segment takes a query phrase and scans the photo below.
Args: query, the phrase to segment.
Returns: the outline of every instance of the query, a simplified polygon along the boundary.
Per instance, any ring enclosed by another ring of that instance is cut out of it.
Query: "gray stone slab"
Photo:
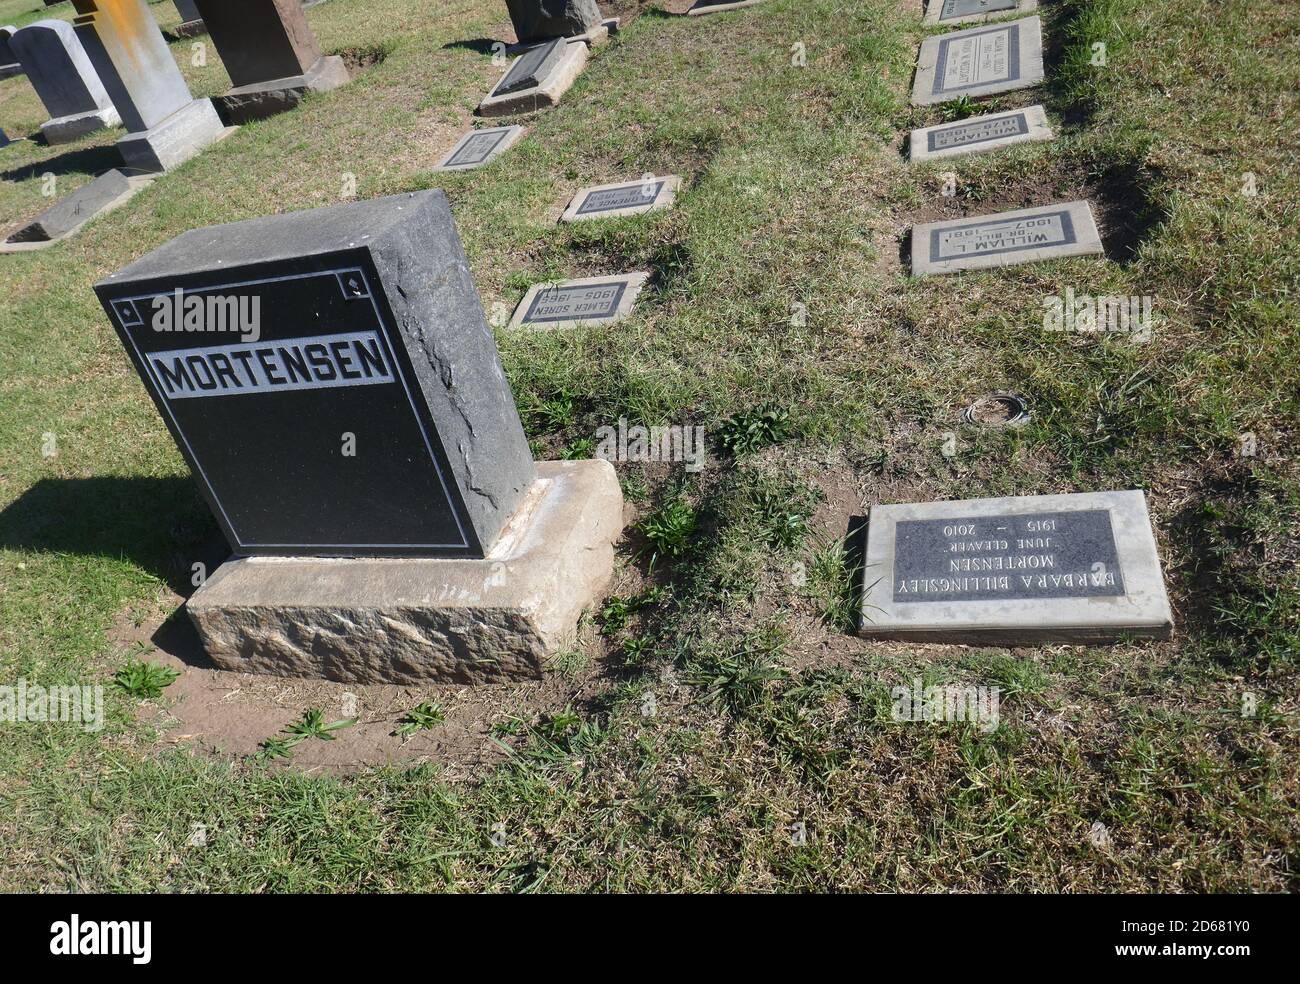
[[[51,241],[69,234],[131,190],[127,176],[114,168],[65,196],[20,230],[7,238],[8,243]]]
[[[10,38],[10,45],[22,64],[29,80],[51,117],[41,128],[48,143],[57,144],[71,141],[100,128],[117,124],[120,120],[107,91],[72,26],[62,20],[40,20],[20,29]]]
[[[627,182],[618,182],[585,188],[578,191],[561,217],[562,222],[574,222],[639,214],[673,207],[682,179],[675,175],[658,175],[650,178]]]
[[[59,223],[65,227],[55,234],[52,227],[45,231],[52,233],[49,239],[34,238],[19,240],[17,232],[0,242],[0,254],[7,254],[45,250],[79,233],[84,225],[92,219],[106,214],[123,205],[156,179],[156,175],[126,176],[126,189],[109,200],[100,202],[93,211],[85,207],[72,225]]]
[[[1071,256],[1103,254],[1103,247],[1088,201],[1078,201],[976,217],[915,225],[912,234],[912,271],[913,275],[944,274],[965,270],[998,267]]]
[[[924,21],[926,25],[946,26],[969,23],[975,23],[1011,15],[1021,15],[1031,13],[1038,8],[1038,0],[929,0]]]
[[[633,273],[536,284],[532,286],[518,305],[510,323],[511,330],[523,327],[545,330],[619,321],[630,314],[649,274]]]
[[[967,119],[913,130],[910,137],[910,160],[915,161],[931,160],[982,152],[1018,143],[1050,140],[1053,136],[1043,105],[1035,105],[1020,109],[971,117]]]
[[[1036,16],[1003,23],[969,29],[926,38],[921,45],[911,102],[915,105],[926,105],[954,100],[963,96],[974,97],[1020,89],[1039,84],[1044,78],[1042,55],[1041,22]]]
[[[1172,616],[1143,491],[1124,491],[884,505],[871,508],[864,571],[861,633],[870,637],[945,642],[1016,644],[1043,641],[1090,643],[1130,636],[1165,638],[1172,629]]]
[[[561,38],[557,38],[526,50],[514,61],[491,92],[491,96],[501,96],[540,86],[559,63],[566,52],[568,42]]]
[[[301,212],[292,212],[186,232],[94,287],[155,404],[176,439],[231,546],[238,555],[481,557],[492,546],[533,480],[532,457],[443,192],[418,192]],[[230,298],[259,313],[256,337],[241,329],[177,332],[155,331],[158,313],[172,310],[179,289],[182,302],[208,308]]]
[[[463,136],[441,161],[433,169],[441,171],[455,171],[476,168],[492,161],[520,139],[526,131],[520,125],[473,130]]]
[[[563,43],[563,54],[539,85],[499,95],[494,89],[479,105],[477,112],[484,117],[492,117],[535,112],[558,104],[563,95],[571,86],[586,64],[589,56],[589,46],[580,40]]]
[[[606,460],[538,463],[537,480],[491,553],[484,559],[381,559],[247,558],[224,563],[185,605],[209,656],[223,669],[364,683],[482,683],[541,678],[549,658],[571,643],[581,612],[598,598],[613,574],[613,544],[622,529],[622,495],[614,468]]]

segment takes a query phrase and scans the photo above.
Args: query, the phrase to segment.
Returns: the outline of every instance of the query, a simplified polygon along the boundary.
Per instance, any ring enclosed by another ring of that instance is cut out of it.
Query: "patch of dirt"
[[[342,57],[349,74],[354,80],[359,75],[383,61],[388,53],[387,49],[380,45],[341,48],[329,53]]]

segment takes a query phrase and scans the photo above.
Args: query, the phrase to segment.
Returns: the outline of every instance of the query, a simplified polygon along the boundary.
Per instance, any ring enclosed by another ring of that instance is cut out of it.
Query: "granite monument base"
[[[225,135],[227,130],[209,99],[196,99],[148,130],[128,134],[116,143],[128,169],[145,173],[165,172],[179,166],[210,144]]]
[[[302,75],[292,76],[236,87],[212,99],[217,111],[224,123],[234,125],[268,117],[296,107],[308,92],[325,92],[350,82],[350,76],[342,58],[338,56],[322,56]]]
[[[116,110],[111,107],[105,109],[79,113],[48,120],[39,127],[48,145],[55,145],[74,141],[87,134],[103,128],[115,126],[122,122]]]
[[[622,528],[622,493],[612,465],[604,460],[538,462],[536,482],[485,559],[245,557],[222,565],[191,598],[186,607],[208,654],[221,669],[361,683],[478,683],[541,678],[546,661],[572,639],[581,612],[596,599],[612,575],[613,545]]]

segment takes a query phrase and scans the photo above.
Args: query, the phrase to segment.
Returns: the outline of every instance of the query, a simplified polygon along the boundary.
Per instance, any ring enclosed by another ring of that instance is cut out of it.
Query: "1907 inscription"
[[[1076,243],[1077,238],[1068,209],[1011,219],[978,221],[956,226],[945,226],[931,230],[930,257],[932,261],[940,261],[976,255],[987,255],[1038,249]]]
[[[1074,598],[1125,595],[1125,588],[1108,509],[980,517],[898,521],[896,528],[893,597],[895,602],[924,602]]]

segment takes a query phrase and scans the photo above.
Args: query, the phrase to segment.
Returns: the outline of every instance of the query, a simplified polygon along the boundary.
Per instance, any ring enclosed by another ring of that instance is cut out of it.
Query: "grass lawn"
[[[624,29],[595,55],[561,106],[529,119],[526,139],[484,170],[433,174],[494,78],[491,43],[511,30],[500,0],[328,0],[306,13],[324,48],[359,68],[353,83],[227,138],[49,251],[0,256],[0,683],[107,683],[143,650],[123,644],[120,628],[167,604],[216,527],[90,289],[93,282],[190,228],[338,202],[354,176],[358,198],[440,186],[447,192],[486,309],[510,310],[536,280],[646,269],[654,276],[633,318],[614,328],[497,336],[521,416],[538,458],[590,457],[597,427],[615,421],[703,425],[709,437],[708,466],[617,465],[635,516],[621,545],[615,584],[547,685],[495,688],[479,722],[482,744],[509,751],[477,765],[452,759],[341,774],[189,750],[162,726],[169,703],[108,688],[108,726],[96,735],[69,724],[0,723],[0,890],[179,891],[630,890],[1296,891],[1300,886],[1300,345],[1300,181],[1295,168],[1300,7],[1238,0],[1043,0],[1047,84],[979,102],[979,112],[1044,103],[1057,139],[914,166],[901,153],[909,129],[943,121],[944,107],[911,108],[908,97],[921,28],[919,0],[782,0],[697,19],[621,2]],[[1170,642],[1009,649],[870,642],[853,636],[852,524],[876,503],[1145,488],[1178,625]],[[899,256],[912,223],[1084,198],[1093,200],[1109,255],[932,278],[911,278]],[[113,131],[57,148],[20,140],[0,150],[0,221],[6,231],[45,208],[49,173],[61,194],[117,163]],[[1001,726],[895,723],[890,689],[918,679],[1002,688]],[[684,177],[675,209],[563,227],[555,222],[575,189],[652,172]],[[1044,297],[1081,294],[1152,297],[1157,321],[1149,337],[1045,331]],[[996,390],[1025,395],[1034,417],[1016,430],[963,426],[962,409]],[[0,81],[0,125],[11,138],[34,133],[47,116],[24,77]],[[196,96],[229,86],[213,47],[171,46]],[[32,0],[0,0],[0,24],[73,14]],[[422,699],[452,706],[455,689],[430,687]],[[180,21],[170,2],[152,7],[165,29]]]

